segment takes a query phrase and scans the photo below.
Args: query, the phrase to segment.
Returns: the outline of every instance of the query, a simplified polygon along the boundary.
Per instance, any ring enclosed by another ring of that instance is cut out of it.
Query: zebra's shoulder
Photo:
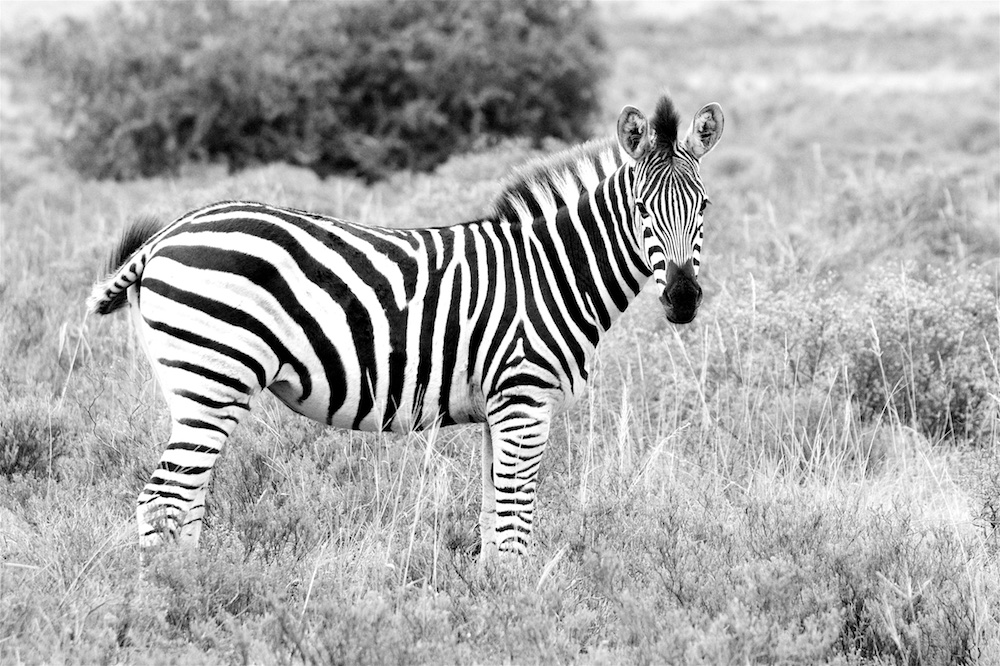
[[[501,191],[491,205],[489,217],[496,219],[516,219],[518,209],[523,207],[525,203],[540,196],[558,195],[560,186],[569,178],[577,183],[581,192],[595,184],[588,182],[587,173],[602,179],[623,162],[615,140],[608,138],[591,140],[587,142],[550,155],[530,161],[516,168],[513,174],[506,180]]]

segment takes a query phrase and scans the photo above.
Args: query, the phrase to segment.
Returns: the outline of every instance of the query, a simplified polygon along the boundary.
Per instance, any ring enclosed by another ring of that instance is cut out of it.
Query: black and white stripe
[[[723,125],[717,104],[701,109],[685,139],[676,140],[678,117],[665,97],[651,123],[637,109],[626,107],[619,122],[618,142],[596,141],[532,166],[510,183],[486,218],[449,227],[428,229],[372,228],[302,211],[246,202],[221,202],[189,213],[163,228],[144,221],[131,226],[111,258],[111,275],[95,286],[89,307],[104,315],[129,302],[136,329],[168,402],[172,423],[171,442],[139,498],[140,543],[150,546],[169,536],[197,543],[204,511],[205,489],[218,454],[258,393],[267,388],[298,413],[337,427],[401,432],[437,424],[484,422],[482,535],[484,552],[524,552],[531,534],[537,474],[552,417],[582,394],[597,342],[652,275],[662,287],[665,312],[673,321],[690,321],[700,299],[697,278],[705,197],[696,161],[716,143]]]

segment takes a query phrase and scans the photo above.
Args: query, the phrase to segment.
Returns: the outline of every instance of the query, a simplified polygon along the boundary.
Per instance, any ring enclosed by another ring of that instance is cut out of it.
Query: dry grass
[[[609,124],[624,101],[646,105],[668,83],[684,110],[717,98],[728,112],[725,141],[706,161],[704,175],[713,202],[705,241],[705,307],[694,325],[675,329],[662,320],[647,293],[603,342],[588,399],[556,422],[542,475],[535,547],[523,563],[503,569],[482,569],[474,559],[478,502],[478,428],[458,428],[400,438],[323,429],[265,398],[236,433],[217,470],[200,552],[164,551],[140,566],[132,521],[135,497],[167,439],[166,412],[124,318],[84,319],[83,300],[109,246],[128,217],[145,212],[168,218],[211,200],[245,197],[321,210],[364,222],[433,224],[477,215],[509,166],[532,154],[522,143],[452,160],[432,175],[404,175],[372,187],[276,165],[229,176],[210,168],[181,178],[120,184],[81,182],[32,138],[45,114],[24,112],[17,87],[3,82],[0,333],[0,663],[677,663],[984,664],[1000,662],[1000,570],[996,527],[1000,520],[1000,326],[998,322],[1000,148],[997,9],[867,23],[847,21],[836,8],[811,3],[814,20],[775,17],[781,6],[713,4],[675,21],[611,5],[615,76],[606,90]]]

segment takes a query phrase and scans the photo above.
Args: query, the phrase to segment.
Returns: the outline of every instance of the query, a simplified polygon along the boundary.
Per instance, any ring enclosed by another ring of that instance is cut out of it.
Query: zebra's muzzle
[[[677,324],[685,324],[691,322],[695,317],[702,298],[702,290],[698,284],[694,270],[693,263],[690,258],[683,266],[679,266],[672,260],[668,263],[665,287],[660,297],[668,321]]]

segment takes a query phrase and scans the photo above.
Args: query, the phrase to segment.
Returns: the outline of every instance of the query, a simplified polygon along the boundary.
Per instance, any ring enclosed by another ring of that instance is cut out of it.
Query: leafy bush
[[[70,163],[85,175],[120,179],[174,172],[187,160],[220,160],[234,170],[259,162],[285,161],[306,166],[320,174],[352,172],[374,177],[396,168],[429,169],[450,155],[493,137],[516,135],[575,139],[589,135],[589,118],[598,101],[596,89],[603,47],[591,5],[543,0],[491,3],[466,0],[422,0],[360,3],[138,3],[113,6],[92,22],[69,21],[28,41],[25,61],[48,72],[60,93],[52,102],[69,130],[65,144]]]

